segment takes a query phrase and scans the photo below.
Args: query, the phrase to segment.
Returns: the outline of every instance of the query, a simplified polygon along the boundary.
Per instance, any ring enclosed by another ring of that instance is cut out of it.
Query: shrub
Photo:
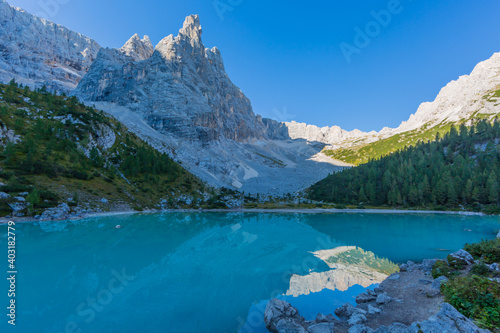
[[[457,258],[453,257],[450,255],[447,256],[448,264],[449,266],[453,268],[458,270],[462,270],[466,265],[466,263],[464,260]]]
[[[489,280],[489,279],[476,276],[470,277],[461,277],[453,279],[443,285],[441,289],[445,297],[445,301],[449,303],[465,316],[475,320],[480,327],[492,330],[494,330],[500,327],[500,284]]]
[[[482,259],[485,263],[490,264],[496,262],[500,262],[500,239],[496,239],[492,240],[484,240],[478,243],[470,244],[465,244],[464,249],[472,255],[476,259]]]
[[[12,177],[9,180],[8,184],[4,186],[2,186],[2,191],[7,193],[22,192],[28,191],[30,188],[29,186],[22,183],[19,179],[20,178]]]
[[[35,207],[40,204],[41,197],[40,196],[40,192],[36,187],[35,189],[29,193],[29,194],[26,199],[33,207]]]
[[[490,274],[490,270],[489,269],[484,262],[480,262],[473,265],[470,271],[471,274],[474,274],[480,276],[487,276]]]
[[[4,216],[9,215],[13,212],[12,208],[4,201],[0,201],[0,216]]]
[[[448,278],[452,277],[455,270],[451,267],[444,261],[440,261],[442,260],[436,262],[433,266],[432,271],[432,277],[435,279],[441,276],[445,276]]]
[[[500,206],[496,205],[492,205],[490,206],[486,206],[488,207],[484,208],[484,213],[488,215],[500,215]]]

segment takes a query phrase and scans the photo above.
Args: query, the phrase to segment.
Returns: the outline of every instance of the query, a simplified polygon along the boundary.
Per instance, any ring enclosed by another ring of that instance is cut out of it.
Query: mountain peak
[[[152,44],[148,36],[144,36],[142,40],[136,32],[119,50],[126,55],[132,57],[135,61],[139,61],[147,59],[153,54],[154,49]]]
[[[186,17],[185,22],[184,20],[183,28],[179,30],[179,36],[184,36],[189,38],[190,39],[198,41],[201,43],[201,39],[202,29],[198,15],[191,15]]]

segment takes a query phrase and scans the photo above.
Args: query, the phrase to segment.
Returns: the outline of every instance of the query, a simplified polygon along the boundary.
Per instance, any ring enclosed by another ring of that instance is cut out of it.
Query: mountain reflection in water
[[[398,266],[387,259],[378,258],[374,253],[352,246],[343,246],[328,250],[323,250],[312,253],[318,258],[324,261],[332,270],[321,272],[313,272],[307,275],[303,276],[295,274],[291,277],[290,283],[290,287],[285,295],[292,296],[308,295],[311,293],[319,292],[325,289],[344,291],[355,285],[359,285],[366,288],[372,285],[381,283],[389,275],[400,270]]]

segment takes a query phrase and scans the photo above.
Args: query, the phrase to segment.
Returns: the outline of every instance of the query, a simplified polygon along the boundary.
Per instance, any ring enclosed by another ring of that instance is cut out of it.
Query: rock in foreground
[[[439,333],[443,332],[456,333],[481,333],[489,331],[479,328],[469,319],[456,310],[452,305],[443,302],[443,297],[439,290],[440,284],[447,280],[443,277],[432,279],[431,274],[433,260],[419,265],[412,262],[402,265],[401,272],[393,274],[380,284],[374,291],[368,290],[356,297],[357,306],[348,303],[336,309],[335,313],[340,320],[335,319],[332,315],[326,316],[320,315],[313,321],[306,321],[293,306],[286,302],[274,299],[268,303],[265,314],[266,327],[272,332],[337,332],[360,333]],[[328,318],[327,325],[318,326],[321,318]],[[465,253],[460,253],[460,258],[466,258]]]

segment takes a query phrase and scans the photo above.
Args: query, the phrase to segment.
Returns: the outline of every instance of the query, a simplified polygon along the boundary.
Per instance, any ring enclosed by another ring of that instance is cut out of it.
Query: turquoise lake
[[[465,243],[494,238],[500,229],[499,217],[489,217],[429,214],[317,214],[277,213],[167,213],[163,214],[125,215],[102,217],[73,221],[16,224],[17,247],[16,328],[7,325],[7,281],[3,279],[0,292],[3,310],[0,332],[266,332],[263,322],[263,311],[268,300],[277,296],[290,302],[309,320],[319,313],[329,314],[346,302],[354,302],[354,296],[367,288],[373,288],[386,276],[397,269],[396,264],[412,260],[418,262],[425,258],[441,258],[461,248]],[[7,225],[0,225],[0,247],[4,257],[1,268],[7,273]]]

